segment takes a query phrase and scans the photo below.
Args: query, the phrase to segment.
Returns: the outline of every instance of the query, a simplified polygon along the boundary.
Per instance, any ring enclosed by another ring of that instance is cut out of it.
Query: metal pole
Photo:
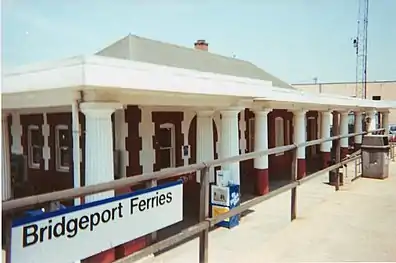
[[[339,118],[339,112],[335,111],[334,113],[333,111],[333,127],[334,135],[340,135]],[[335,162],[336,164],[340,163],[341,159],[341,154],[340,139],[336,139],[333,144],[335,149]],[[335,189],[337,192],[339,189],[340,183],[340,179],[339,168],[337,168],[335,172],[336,176]]]
[[[205,220],[209,217],[209,167],[206,167],[200,171],[200,201],[199,218],[200,223]],[[199,238],[199,263],[208,263],[208,241],[209,227],[200,233]]]
[[[3,227],[4,233],[1,234],[3,235],[5,239],[4,241],[5,257],[5,263],[11,263],[11,236],[12,218],[12,214],[8,214],[10,215],[3,215],[2,220],[4,220],[3,224],[4,228]]]
[[[149,239],[150,239],[149,242],[151,244],[156,243],[158,238],[157,235],[157,231],[155,231],[151,233]],[[147,184],[148,189],[149,188],[156,187],[157,185],[157,181],[156,179],[152,179],[154,180],[150,180]]]
[[[74,188],[78,188],[81,187],[81,183],[80,164],[81,160],[80,151],[80,138],[81,130],[80,132],[79,113],[79,104],[78,100],[77,100],[72,103],[72,132],[73,154],[73,172]],[[81,198],[75,198],[74,200],[74,204],[78,206],[81,202]]]
[[[293,150],[292,151],[292,168],[291,172],[292,176],[291,179],[294,183],[297,179],[297,171],[298,167],[297,154],[297,150],[299,148],[297,148]],[[296,186],[291,189],[291,220],[292,222],[295,218],[296,220],[296,194],[297,188]]]

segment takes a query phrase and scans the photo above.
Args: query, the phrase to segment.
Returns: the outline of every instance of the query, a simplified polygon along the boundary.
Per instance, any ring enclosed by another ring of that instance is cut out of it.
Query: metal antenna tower
[[[369,0],[358,0],[359,2],[357,24],[357,36],[353,40],[353,44],[356,51],[356,97],[365,99],[367,95],[367,44],[368,36],[367,38],[368,30],[368,20]]]

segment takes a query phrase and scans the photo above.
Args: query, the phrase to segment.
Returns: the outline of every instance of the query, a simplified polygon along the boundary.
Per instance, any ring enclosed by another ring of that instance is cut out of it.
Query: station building
[[[249,62],[217,55],[208,51],[208,43],[202,40],[197,41],[192,49],[131,35],[120,40],[91,56],[79,56],[67,59],[19,67],[5,74],[3,83],[2,100],[2,199],[6,200],[99,183],[155,171],[286,145],[330,137],[330,124],[338,125],[341,134],[348,134],[348,114],[355,113],[355,131],[360,133],[365,122],[362,114],[373,117],[366,120],[370,130],[376,127],[374,115],[378,112],[382,113],[382,126],[388,127],[388,110],[396,107],[395,102],[365,100],[343,96],[306,92],[296,89]],[[275,155],[259,157],[253,160],[223,165],[221,169],[230,171],[232,180],[241,185],[242,195],[263,195],[269,192],[274,183],[290,180],[292,154],[287,152]],[[309,172],[323,169],[330,159],[331,141],[318,146],[300,148],[297,153],[298,161],[298,177],[302,178]],[[199,186],[199,177],[194,173],[181,176],[184,182],[184,212],[186,218],[198,218]],[[110,262],[148,245],[144,237],[86,260],[86,262]],[[75,205],[146,187],[146,185],[92,195],[74,201]],[[344,156],[349,149],[348,139],[341,139],[341,145]],[[355,149],[360,147],[362,136],[356,136],[354,140]],[[215,181],[215,168],[210,173],[211,182]],[[74,205],[72,200],[63,205]],[[332,119],[341,120],[335,124]]]

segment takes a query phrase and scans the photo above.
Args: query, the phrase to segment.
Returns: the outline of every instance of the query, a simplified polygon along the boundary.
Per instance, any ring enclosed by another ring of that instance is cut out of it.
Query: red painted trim
[[[297,179],[301,179],[305,177],[306,175],[306,160],[304,159],[298,159],[297,162]]]
[[[329,152],[321,152],[322,158],[322,168],[324,169],[328,167],[329,165],[330,160],[331,162],[331,153]]]
[[[110,263],[115,261],[115,249],[113,248],[95,255],[90,257],[83,260],[82,259],[82,263]]]
[[[133,240],[117,247],[116,247],[115,251],[115,255],[116,259],[120,259],[130,255],[146,247],[147,243],[146,241],[146,237],[142,237],[135,240]]]
[[[268,169],[259,169],[255,168],[256,180],[255,184],[255,188],[257,195],[264,195],[268,193],[269,193],[269,176]]]

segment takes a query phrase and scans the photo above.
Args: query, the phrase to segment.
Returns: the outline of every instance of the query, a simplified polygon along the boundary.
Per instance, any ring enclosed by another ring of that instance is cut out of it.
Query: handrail
[[[223,159],[218,159],[190,165],[188,166],[180,167],[154,172],[133,176],[99,184],[69,189],[48,193],[32,196],[4,201],[2,204],[2,212],[4,213],[23,208],[52,201],[60,201],[79,197],[106,191],[110,190],[114,190],[139,184],[151,180],[159,180],[174,177],[204,169],[208,167],[222,165],[220,164],[228,163],[239,162],[267,155],[270,155],[284,152],[301,147],[305,147],[339,139],[353,137],[383,130],[385,129],[377,129],[371,131],[344,135],[340,135],[327,138],[310,141],[299,144],[295,144],[268,149],[244,154]]]
[[[310,180],[319,176],[326,172],[328,172],[341,167],[346,164],[352,161],[360,158],[360,149],[357,154],[339,163],[326,168],[301,179],[296,181],[293,181],[277,189],[272,191],[265,195],[256,197],[225,213],[219,215],[213,218],[208,218],[203,221],[183,230],[179,233],[140,250],[128,256],[115,261],[114,263],[126,263],[133,262],[140,259],[163,250],[171,246],[179,243],[188,238],[197,234],[202,231],[209,228],[226,219],[239,214],[258,204],[275,197],[288,191],[294,189],[298,186],[303,184]]]
[[[339,139],[352,137],[356,136],[384,130],[385,129],[378,129],[368,132],[356,133],[315,140],[299,144],[288,145],[241,155],[219,160],[214,160],[202,163],[152,173],[148,173],[132,177],[80,188],[66,190],[7,201],[3,202],[3,213],[33,205],[51,201],[69,199],[86,195],[133,185],[148,181],[155,182],[158,180],[173,177],[187,173],[201,170],[200,205],[199,223],[182,231],[179,233],[159,242],[153,244],[131,255],[116,261],[115,263],[130,262],[167,248],[195,235],[199,234],[199,263],[208,263],[208,235],[210,227],[228,218],[239,214],[253,206],[287,191],[291,189],[291,220],[296,219],[296,193],[298,186],[326,172],[336,170],[336,190],[338,190],[339,180],[338,168],[354,160],[361,158],[360,154],[361,150],[354,153],[345,160],[340,161],[338,156],[338,163],[324,169],[301,179],[297,180],[297,148],[310,146],[329,141],[337,140],[336,150],[339,157],[340,148]],[[208,210],[209,202],[209,168],[226,163],[242,161],[262,156],[285,152],[293,149],[292,174],[290,183],[265,195],[257,197],[240,205],[226,213],[217,216],[213,218],[209,218]],[[10,252],[10,242],[8,237],[7,254],[8,256]],[[6,215],[8,224],[12,218]],[[10,226],[5,230],[10,232]]]

